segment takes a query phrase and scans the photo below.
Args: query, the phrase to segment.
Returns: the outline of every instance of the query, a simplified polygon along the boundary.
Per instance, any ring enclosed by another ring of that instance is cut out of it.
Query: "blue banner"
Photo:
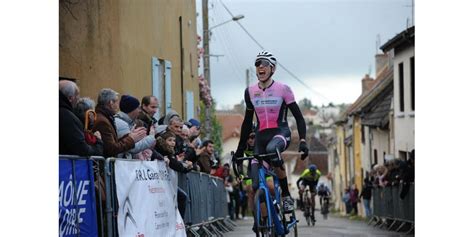
[[[94,184],[94,179],[91,160],[73,160],[61,159],[60,156],[59,165],[59,237],[80,236],[98,236]]]

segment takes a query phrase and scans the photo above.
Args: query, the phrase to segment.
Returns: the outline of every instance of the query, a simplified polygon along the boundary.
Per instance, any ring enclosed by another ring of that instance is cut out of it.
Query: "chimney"
[[[376,70],[375,75],[377,78],[377,76],[384,67],[389,65],[389,54],[385,54],[386,53],[382,54],[377,54],[375,55],[376,63]]]
[[[366,93],[365,92],[370,90],[374,81],[374,79],[369,77],[369,76],[367,73],[364,78],[362,80],[362,94]]]

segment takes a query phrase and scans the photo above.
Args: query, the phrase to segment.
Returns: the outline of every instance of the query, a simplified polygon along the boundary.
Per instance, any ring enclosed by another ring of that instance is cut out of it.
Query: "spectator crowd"
[[[116,158],[144,160],[148,161],[159,160],[165,161],[169,168],[177,172],[184,173],[194,170],[223,178],[227,189],[232,193],[233,180],[229,173],[229,164],[220,167],[218,157],[214,151],[214,143],[210,140],[200,141],[200,122],[196,119],[192,118],[186,121],[175,111],[171,110],[159,119],[155,118],[159,103],[156,97],[149,95],[142,96],[141,103],[138,98],[132,95],[121,95],[112,89],[106,88],[100,90],[96,101],[90,98],[81,98],[79,88],[74,81],[67,80],[59,80],[59,155],[66,155],[116,157]],[[177,198],[180,215],[184,216],[188,195],[182,190],[178,188]],[[103,175],[98,167],[94,167],[96,172],[96,181],[103,183]],[[100,186],[96,184],[96,189],[103,193]]]
[[[370,201],[372,197],[372,188],[381,188],[401,185],[401,190],[398,197],[403,200],[409,192],[410,186],[415,181],[415,151],[414,149],[408,154],[409,156],[406,161],[401,159],[395,159],[385,160],[383,164],[376,164],[372,166],[372,169],[364,180],[361,194],[354,183],[349,187],[345,188],[342,199],[345,204],[346,215],[357,215],[359,214],[357,205],[362,198],[366,216],[368,217],[372,216],[372,209],[370,205]]]

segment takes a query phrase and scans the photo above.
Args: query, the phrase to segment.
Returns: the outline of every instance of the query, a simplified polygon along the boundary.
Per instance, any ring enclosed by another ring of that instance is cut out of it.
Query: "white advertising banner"
[[[159,161],[127,161],[117,160],[115,163],[115,176],[118,205],[118,210],[117,223],[119,236],[143,237],[162,236],[185,236],[184,225],[181,217],[177,209],[177,205],[175,200],[176,190],[172,181],[172,175],[165,162]]]

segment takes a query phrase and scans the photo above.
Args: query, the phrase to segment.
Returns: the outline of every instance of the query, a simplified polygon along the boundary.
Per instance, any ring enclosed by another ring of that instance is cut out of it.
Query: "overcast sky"
[[[278,66],[273,78],[287,84],[292,88],[297,101],[308,97],[314,104],[343,103],[352,103],[361,93],[361,80],[370,69],[372,78],[375,73],[375,60],[377,35],[380,35],[380,46],[406,28],[408,19],[412,18],[411,0],[246,0],[209,0],[209,26],[211,27],[230,19],[231,16],[222,5],[222,1],[234,15],[244,14],[245,18],[238,20],[264,48],[274,54],[279,62],[313,89],[308,89]],[[225,55],[221,57],[211,57],[211,93],[216,100],[218,109],[230,108],[242,100],[245,87],[245,69],[251,68],[251,84],[256,83],[254,62],[256,54],[261,51],[260,47],[254,42],[236,22],[230,22],[212,29],[210,44],[211,55]],[[199,33],[202,37],[202,1],[198,0],[196,6],[199,14],[197,25]]]

